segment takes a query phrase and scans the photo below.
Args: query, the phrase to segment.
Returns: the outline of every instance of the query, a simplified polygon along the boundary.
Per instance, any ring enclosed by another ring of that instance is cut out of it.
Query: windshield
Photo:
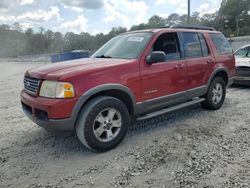
[[[248,47],[247,47],[240,49],[235,52],[235,55],[239,57],[246,57],[250,55],[249,51],[250,53],[250,46]]]
[[[152,35],[152,33],[150,32],[141,32],[139,33],[130,33],[117,36],[112,39],[105,44],[97,51],[92,55],[92,57],[99,58],[108,58],[135,59],[139,56],[141,52],[146,46]]]

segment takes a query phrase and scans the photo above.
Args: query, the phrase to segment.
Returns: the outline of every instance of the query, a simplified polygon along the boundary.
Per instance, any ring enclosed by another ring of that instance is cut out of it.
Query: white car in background
[[[235,54],[236,64],[236,75],[234,83],[236,84],[243,85],[249,85],[250,87],[250,44],[242,47],[237,50],[236,50]]]

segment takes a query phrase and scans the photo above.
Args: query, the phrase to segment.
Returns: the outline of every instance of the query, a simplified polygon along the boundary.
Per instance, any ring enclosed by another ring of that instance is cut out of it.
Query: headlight
[[[69,98],[74,97],[74,89],[72,84],[67,82],[63,82],[51,81],[44,80],[41,86],[40,93],[39,95],[43,97],[54,98]]]

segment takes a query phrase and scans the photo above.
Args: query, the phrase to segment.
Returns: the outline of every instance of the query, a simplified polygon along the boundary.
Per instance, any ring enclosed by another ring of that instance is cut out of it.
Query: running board
[[[136,120],[144,120],[150,118],[166,113],[170,112],[186,107],[199,103],[205,101],[205,99],[203,98],[196,98],[191,101],[189,101],[185,103],[179,104],[175,106],[170,107],[163,109],[161,109],[161,110],[146,114],[146,115],[136,118]]]

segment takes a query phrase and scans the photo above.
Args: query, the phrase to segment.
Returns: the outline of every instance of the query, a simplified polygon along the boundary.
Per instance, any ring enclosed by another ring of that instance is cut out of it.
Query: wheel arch
[[[84,93],[78,100],[73,109],[71,116],[72,117],[74,122],[77,120],[79,113],[86,103],[93,98],[99,96],[110,96],[116,98],[120,100],[127,106],[130,116],[133,116],[134,114],[134,107],[136,103],[136,100],[134,95],[132,91],[127,87],[123,85],[117,84],[105,84],[93,88]]]
[[[223,78],[224,82],[225,80],[226,85],[228,85],[229,79],[229,75],[228,71],[224,68],[217,68],[212,74],[209,79],[208,83],[208,87],[209,86],[214,78],[218,76],[222,78]]]

